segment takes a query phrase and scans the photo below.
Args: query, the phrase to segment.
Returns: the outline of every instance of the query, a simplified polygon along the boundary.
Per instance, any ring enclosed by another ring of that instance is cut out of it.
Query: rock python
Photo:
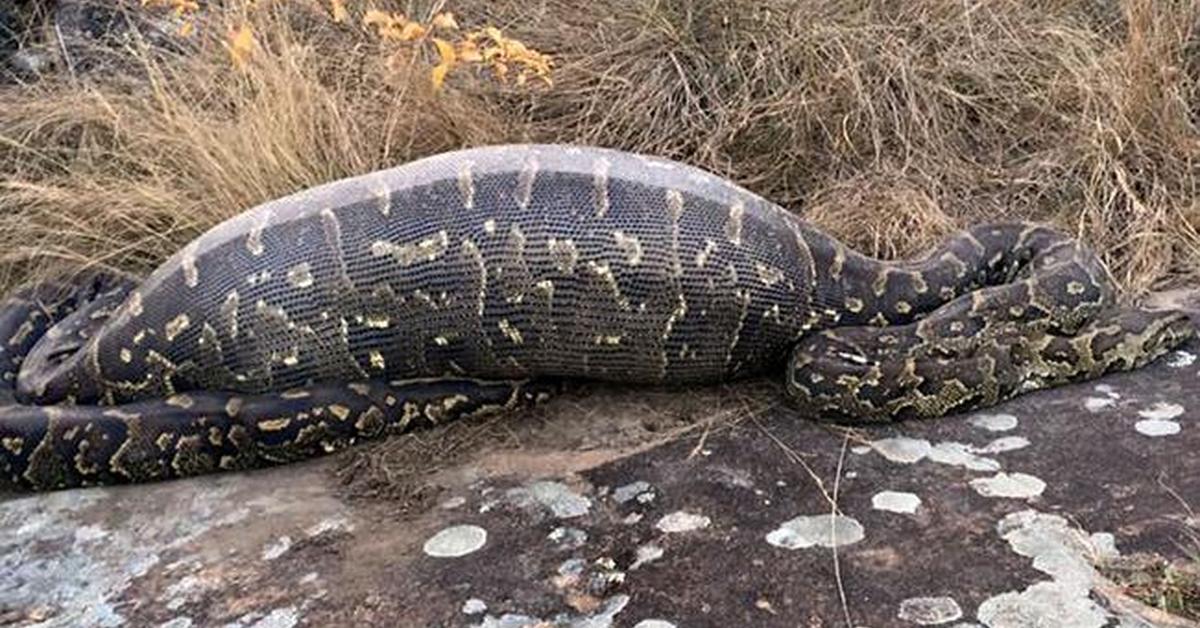
[[[1143,366],[1194,334],[1183,313],[1118,307],[1111,277],[1091,250],[1051,228],[1021,223],[984,224],[964,231],[919,260],[884,262],[858,254],[789,212],[715,175],[667,160],[597,148],[548,145],[510,145],[455,151],[315,188],[264,204],[225,221],[188,244],[143,280],[95,272],[66,283],[32,284],[16,291],[0,308],[0,475],[20,488],[47,489],[159,479],[290,461],[336,450],[364,439],[472,414],[513,408],[543,397],[559,381],[579,378],[640,384],[693,385],[776,371],[784,373],[786,394],[805,417],[866,422],[937,416],[987,406],[1023,392]]]

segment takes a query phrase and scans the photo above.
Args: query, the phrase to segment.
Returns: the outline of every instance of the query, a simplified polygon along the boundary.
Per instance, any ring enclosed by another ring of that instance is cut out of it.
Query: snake
[[[364,441],[475,415],[512,411],[535,404],[576,380],[684,388],[756,376],[782,376],[782,393],[800,418],[851,424],[876,424],[957,414],[991,406],[1021,394],[1145,366],[1196,334],[1185,312],[1122,305],[1115,281],[1098,255],[1078,239],[1033,221],[985,222],[961,230],[916,259],[882,260],[857,252],[794,213],[716,174],[669,159],[593,146],[515,143],[454,150],[300,191],[236,214],[186,244],[145,277],[97,269],[21,285],[0,304],[0,481],[19,489],[44,490],[150,481],[287,463],[340,450]]]

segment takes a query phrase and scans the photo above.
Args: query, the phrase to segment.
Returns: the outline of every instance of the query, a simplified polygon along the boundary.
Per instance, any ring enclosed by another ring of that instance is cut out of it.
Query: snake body
[[[981,408],[1023,392],[1142,366],[1193,335],[1183,314],[1117,307],[1112,282],[1096,255],[1075,240],[1046,227],[1021,223],[982,224],[954,236],[918,261],[884,262],[858,254],[803,220],[725,179],[672,161],[598,148],[549,145],[511,145],[462,150],[335,182],[267,203],[223,222],[187,245],[143,280],[99,272],[67,284],[36,284],[16,291],[0,308],[0,473],[17,486],[40,489],[151,480],[289,461],[339,449],[360,440],[472,414],[513,408],[547,395],[556,381],[575,378],[658,385],[699,384],[776,371],[784,372],[788,396],[808,417],[880,422]]]

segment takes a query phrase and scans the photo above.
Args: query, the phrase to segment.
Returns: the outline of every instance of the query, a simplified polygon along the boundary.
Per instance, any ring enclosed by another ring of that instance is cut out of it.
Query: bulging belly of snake
[[[798,409],[811,418],[877,421],[941,415],[996,403],[1021,392],[1144,365],[1193,334],[1191,324],[1181,314],[1119,308],[1111,280],[1092,251],[1052,229],[1019,223],[981,225],[959,234],[917,261],[883,262],[859,255],[788,212],[719,177],[673,162],[602,149],[558,146],[500,146],[449,153],[272,201],[222,223],[186,246],[145,279],[111,278],[58,288],[32,287],[13,295],[0,313],[0,368],[10,401],[0,409],[0,471],[18,485],[46,488],[163,478],[287,461],[331,451],[365,438],[470,414],[515,408],[545,395],[554,379],[587,378],[642,384],[698,384],[766,372],[786,372],[786,390]]]

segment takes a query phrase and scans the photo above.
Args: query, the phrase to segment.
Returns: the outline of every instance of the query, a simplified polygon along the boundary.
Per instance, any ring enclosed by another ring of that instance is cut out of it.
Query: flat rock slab
[[[1023,397],[989,411],[932,421],[856,430],[823,427],[797,418],[779,403],[748,418],[618,457],[568,450],[527,452],[539,460],[572,459],[557,470],[488,475],[451,471],[435,506],[401,518],[384,500],[349,499],[331,472],[337,458],[256,472],[140,486],[4,497],[0,504],[0,625],[93,626],[231,626],[271,628],[312,625],[447,626],[906,626],[1154,626],[1109,591],[1091,564],[1104,557],[1143,551],[1179,558],[1200,525],[1200,345],[1195,343],[1144,370]],[[551,404],[551,413],[579,412],[578,406]],[[603,391],[584,403],[611,403]]]

